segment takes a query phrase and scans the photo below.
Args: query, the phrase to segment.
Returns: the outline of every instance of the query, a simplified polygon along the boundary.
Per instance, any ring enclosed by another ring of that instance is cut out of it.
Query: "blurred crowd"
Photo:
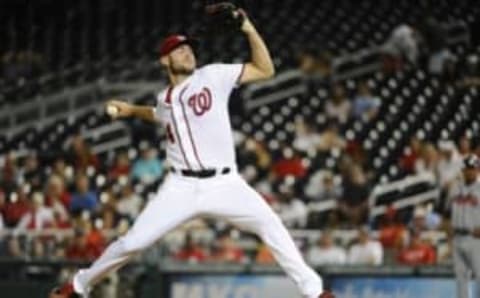
[[[378,54],[375,59],[380,61],[382,71],[386,73],[393,73],[405,70],[421,68],[426,70],[429,75],[441,78],[447,83],[461,85],[476,86],[480,85],[480,65],[478,55],[457,55],[450,46],[451,37],[448,32],[452,30],[451,24],[439,20],[432,16],[425,16],[422,21],[398,24],[391,32],[388,38],[382,43],[372,47],[371,50]],[[334,54],[319,47],[302,49],[297,56],[298,68],[311,80],[317,83],[329,84],[333,80],[334,68]]]
[[[299,114],[290,129],[295,137],[291,142],[276,140],[262,140],[238,130],[234,131],[240,173],[266,200],[290,229],[323,231],[318,239],[299,243],[308,261],[314,265],[337,264],[358,264],[379,265],[384,263],[409,265],[432,264],[449,260],[449,237],[442,247],[436,241],[436,232],[447,232],[449,215],[448,193],[460,176],[463,156],[473,153],[480,156],[480,143],[467,133],[457,140],[442,140],[435,144],[413,135],[397,161],[398,177],[428,173],[432,175],[441,194],[435,202],[416,206],[411,214],[406,215],[392,206],[374,223],[370,216],[369,199],[376,175],[362,143],[349,136],[345,129],[353,120],[367,124],[375,120],[383,105],[381,95],[375,94],[369,81],[358,81],[348,88],[341,82],[331,82],[332,54],[323,50],[318,54],[308,50],[299,55],[300,69],[306,74],[327,83],[327,100],[322,103],[323,125],[315,125]],[[126,232],[149,199],[153,197],[168,171],[154,143],[142,142],[126,151],[98,155],[79,133],[71,137],[62,153],[45,156],[34,150],[10,152],[0,156],[0,257],[20,258],[91,260],[98,257],[112,239]],[[459,75],[458,67],[462,62],[449,51],[443,26],[432,18],[421,24],[400,24],[380,47],[385,72],[398,71],[407,67],[421,67],[428,70],[430,74],[470,85],[477,84],[478,60],[468,56],[462,69],[465,76]],[[202,219],[189,226],[180,228],[179,241],[172,241],[162,252],[166,258],[188,262],[212,262],[273,264],[274,259],[270,251],[254,237],[246,236],[228,225]],[[27,78],[41,71],[41,57],[31,52],[12,53],[2,56],[2,75],[8,79]],[[311,203],[334,202],[333,207],[319,217],[310,210]],[[201,231],[212,232],[214,237],[200,238]]]
[[[372,188],[373,169],[366,163],[365,153],[360,144],[348,139],[341,130],[342,123],[358,118],[369,121],[375,118],[382,103],[380,97],[372,94],[367,84],[360,82],[355,96],[351,99],[347,97],[342,85],[333,85],[330,98],[325,104],[326,127],[318,132],[300,117],[293,127],[295,138],[291,144],[267,144],[237,131],[235,135],[241,174],[257,190],[279,215],[289,229],[323,230],[321,237],[314,241],[303,241],[300,245],[311,264],[365,264],[378,265],[386,262],[408,264],[429,264],[449,259],[448,241],[441,249],[432,239],[424,237],[425,232],[446,231],[449,211],[446,201],[449,189],[457,180],[461,172],[462,156],[472,153],[480,154],[480,147],[467,135],[456,141],[444,140],[435,145],[413,136],[404,152],[397,160],[402,175],[412,175],[430,172],[443,195],[436,202],[417,206],[411,216],[406,216],[392,207],[375,223],[370,222],[368,199]],[[90,260],[98,256],[112,239],[126,232],[149,199],[153,196],[168,171],[156,148],[144,141],[135,148],[110,155],[97,156],[81,135],[71,136],[63,154],[40,156],[36,151],[11,152],[2,157],[0,167],[0,256],[12,258],[34,258]],[[256,239],[245,241],[245,236],[226,224],[220,225],[209,220],[198,220],[195,228],[182,230],[180,239],[163,251],[165,257],[180,261],[197,262],[210,262],[215,261],[241,263],[254,261],[261,264],[273,263],[273,255]],[[312,202],[333,201],[335,206],[320,218],[313,216],[309,207]],[[315,157],[333,153],[339,158],[336,166],[325,167],[315,163]],[[197,230],[210,231],[215,236],[207,241],[196,236]],[[337,236],[337,230],[357,231],[348,237]]]
[[[88,259],[98,256],[104,248],[112,232],[116,235],[124,233],[140,212],[146,200],[138,189],[158,182],[164,175],[163,163],[156,155],[156,150],[145,144],[141,145],[139,156],[132,162],[127,153],[121,152],[115,156],[111,162],[105,162],[95,154],[81,136],[77,135],[71,138],[69,147],[65,153],[51,157],[38,156],[36,152],[28,152],[23,156],[16,156],[19,152],[11,152],[4,157],[1,167],[0,208],[0,230],[7,229],[13,232],[2,238],[0,254],[15,257],[32,256],[41,257],[58,257]],[[39,234],[32,242],[22,236],[26,230]],[[41,233],[46,231],[59,231],[45,236]],[[134,185],[138,186],[136,192]]]

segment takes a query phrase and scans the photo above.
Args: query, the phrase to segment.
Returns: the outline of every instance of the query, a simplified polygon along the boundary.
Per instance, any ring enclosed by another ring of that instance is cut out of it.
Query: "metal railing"
[[[106,99],[99,94],[114,94],[128,101],[133,101],[142,96],[160,91],[164,86],[164,84],[158,83],[137,82],[135,83],[109,83],[101,80],[94,83],[87,84],[80,87],[64,90],[56,94],[49,96],[36,96],[33,100],[29,100],[24,103],[13,106],[3,108],[0,112],[0,118],[4,125],[0,126],[0,133],[10,137],[17,134],[25,129],[29,127],[34,127],[41,128],[58,120],[70,117],[78,117],[88,112],[103,110],[103,104]],[[88,98],[92,99],[85,103],[81,102],[82,98]]]
[[[378,204],[378,198],[383,195],[394,192],[402,193],[403,192],[410,187],[417,185],[429,185],[429,188],[414,194],[410,194],[406,196],[400,197],[390,204],[394,209],[402,209],[418,205],[428,201],[435,201],[440,195],[440,190],[436,185],[436,181],[434,175],[430,173],[421,173],[423,174],[411,175],[399,180],[376,185],[371,192],[368,200],[370,208],[370,217],[372,218],[384,214],[387,210],[387,206]]]

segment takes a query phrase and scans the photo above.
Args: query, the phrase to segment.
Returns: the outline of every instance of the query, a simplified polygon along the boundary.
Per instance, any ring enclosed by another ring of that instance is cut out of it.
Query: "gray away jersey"
[[[461,181],[455,186],[450,195],[450,200],[452,216],[452,224],[454,228],[471,230],[480,227],[480,181],[477,181],[469,185],[465,185],[463,181]]]

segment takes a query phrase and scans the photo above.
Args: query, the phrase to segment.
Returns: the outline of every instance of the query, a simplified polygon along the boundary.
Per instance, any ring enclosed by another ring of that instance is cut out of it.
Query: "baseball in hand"
[[[113,105],[107,105],[106,110],[107,114],[111,116],[111,117],[115,117],[118,116],[119,110],[119,108]]]

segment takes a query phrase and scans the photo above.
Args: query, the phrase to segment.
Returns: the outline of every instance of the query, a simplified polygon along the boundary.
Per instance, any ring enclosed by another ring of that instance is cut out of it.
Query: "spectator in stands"
[[[73,162],[77,171],[81,172],[85,172],[89,166],[94,167],[92,168],[98,169],[99,161],[97,157],[86,143],[83,137],[79,133],[73,137],[71,141],[73,156],[72,155]]]
[[[436,177],[439,158],[439,155],[434,145],[430,143],[423,144],[421,149],[421,153],[419,157],[415,162],[415,173],[430,173]]]
[[[278,209],[279,215],[286,227],[291,228],[304,228],[307,223],[308,211],[307,207],[303,201],[296,197],[291,189],[285,189],[281,195],[281,199],[278,205]]]
[[[100,220],[97,220],[96,228],[101,229],[109,230],[111,229],[115,229],[120,219],[120,215],[117,211],[117,207],[118,199],[112,190],[108,189],[101,193],[100,198],[99,210],[99,214]]]
[[[86,243],[89,251],[93,254],[94,258],[98,258],[106,247],[106,240],[101,229],[101,225],[97,223],[96,225],[91,224],[87,225],[86,236]]]
[[[28,255],[35,259],[42,259],[48,256],[47,255],[45,244],[42,238],[40,237],[35,237],[31,240],[30,247],[30,252],[28,252]]]
[[[54,214],[52,209],[44,205],[44,198],[42,193],[36,192],[32,194],[32,207],[29,212],[22,216],[17,226],[17,229],[22,230],[40,230],[51,227],[54,221]]]
[[[52,175],[49,179],[47,185],[45,193],[46,195],[46,205],[51,206],[56,209],[61,213],[64,211],[58,209],[63,209],[62,206],[68,209],[70,205],[71,199],[71,194],[67,190],[65,186],[64,181],[60,176],[56,175]]]
[[[263,243],[260,243],[255,257],[255,261],[257,264],[266,265],[272,265],[276,264],[276,262],[272,253],[268,246]]]
[[[416,162],[420,157],[422,153],[422,143],[420,139],[415,136],[412,136],[409,141],[409,145],[404,151],[403,155],[400,159],[399,164],[401,170],[406,174],[413,174],[415,171]]]
[[[28,182],[33,189],[38,189],[42,188],[44,183],[45,179],[44,171],[40,167],[38,158],[35,153],[31,153],[25,158],[23,166],[20,175],[22,177],[22,181]]]
[[[393,207],[388,207],[386,213],[382,217],[379,228],[379,240],[385,250],[394,250],[400,248],[408,232],[406,228],[404,222],[403,224],[399,218],[398,213]]]
[[[321,140],[320,135],[313,130],[308,123],[307,123],[303,119],[295,121],[295,138],[293,142],[293,147],[296,151],[307,153],[311,152],[315,152],[318,148],[320,144]]]
[[[437,176],[438,184],[440,187],[441,193],[440,200],[438,205],[440,212],[445,213],[449,212],[448,202],[447,197],[448,199],[449,194],[455,187],[459,182],[461,178],[463,163],[461,155],[458,152],[454,142],[445,140],[438,143],[438,147],[440,152],[438,164],[437,169]]]
[[[52,168],[52,174],[57,176],[61,178],[64,182],[65,185],[69,185],[73,182],[74,178],[74,168],[69,165],[68,165],[63,157],[57,157],[53,163]]]
[[[274,189],[274,186],[278,184],[276,174],[271,171],[262,179],[261,179],[256,183],[255,184],[255,188],[270,205],[278,201],[277,195],[278,197],[278,195]],[[254,170],[255,168],[254,166],[250,166],[248,167]],[[253,181],[252,184],[254,183]]]
[[[330,80],[331,72],[331,63],[332,59],[331,54],[327,51],[323,51],[317,55],[314,50],[309,50],[307,49],[300,52],[298,56],[298,63],[300,71],[309,79],[321,82],[327,82]]]
[[[358,225],[366,222],[368,214],[368,204],[369,188],[366,176],[362,168],[359,165],[353,164],[348,168],[347,172],[342,179],[343,189],[343,193],[342,197],[338,202],[338,209],[341,217],[350,225]]]
[[[450,141],[441,141],[438,145],[440,152],[440,159],[438,163],[437,174],[438,172],[438,181],[442,191],[447,192],[458,177],[460,176],[462,167],[462,159],[456,148],[454,142]]]
[[[360,265],[381,265],[383,261],[383,249],[380,242],[370,238],[369,232],[367,228],[363,227],[363,228],[358,229],[358,235],[357,242],[351,246],[350,250],[349,250],[347,259],[349,264]]]
[[[21,242],[18,236],[11,236],[6,238],[6,251],[7,257],[12,258],[22,258],[26,256],[26,253],[23,248],[21,244]]]
[[[240,173],[243,179],[250,183],[254,183],[259,179],[258,174],[258,172],[255,166],[253,165],[249,165],[240,170]]]
[[[315,78],[324,82],[329,82],[331,77],[332,71],[332,54],[328,51],[321,51],[317,58],[317,69]]]
[[[269,152],[266,147],[264,143],[254,139],[255,138],[248,138],[245,142],[245,148],[246,152],[252,153],[255,160],[256,169],[262,172],[268,171],[272,163],[272,159]]]
[[[480,157],[480,142],[478,142],[474,147],[472,151],[473,153],[474,154]]]
[[[466,135],[463,135],[459,138],[458,143],[458,150],[460,155],[464,157],[472,153],[473,153],[472,142],[471,138]]]
[[[454,67],[457,59],[453,53],[447,48],[443,48],[433,53],[429,56],[428,66],[428,70],[431,74],[445,77],[449,77],[449,72],[454,72],[454,70],[451,70],[450,67]]]
[[[322,235],[318,242],[318,245],[312,247],[308,250],[306,258],[312,266],[331,265],[341,265],[345,264],[347,259],[346,252],[342,247],[335,245],[330,231],[326,230],[327,231],[323,231]]]
[[[2,166],[2,170],[0,174],[0,185],[1,187],[2,185],[5,190],[9,190],[13,188],[15,188],[18,178],[18,170],[17,159],[13,151],[7,153],[4,158],[5,158]]]
[[[419,206],[414,209],[414,210],[412,219],[410,223],[410,225],[413,230],[421,232],[427,230],[426,214],[426,210]]]
[[[462,60],[463,64],[459,73],[456,77],[457,83],[456,81],[457,86],[462,87],[469,87],[480,86],[480,56],[476,53],[472,53],[466,57]]]
[[[193,240],[192,235],[188,233],[185,240],[184,244],[176,254],[175,252],[174,259],[179,261],[197,263],[206,261],[208,258],[208,252],[204,249]]]
[[[397,257],[397,261],[403,265],[410,265],[414,266],[421,265],[430,265],[435,264],[436,260],[436,255],[435,248],[429,243],[421,239],[420,231],[413,230],[411,234],[411,238],[409,244],[404,248],[400,250]]]
[[[72,227],[68,214],[66,215],[62,212],[57,209],[53,208],[53,215],[54,217],[53,222],[51,228],[54,229],[68,229]]]
[[[276,177],[280,179],[290,176],[300,178],[306,176],[306,170],[305,166],[302,162],[302,159],[289,147],[284,147],[282,151],[282,157],[278,160],[272,165],[272,170]]]
[[[421,232],[427,230],[434,230],[440,227],[442,220],[441,216],[433,211],[433,206],[431,203],[423,206],[422,205],[418,206],[414,209],[413,216],[410,225],[411,229],[417,231]]]
[[[23,216],[29,212],[31,207],[27,196],[22,187],[18,187],[17,191],[11,194],[9,199],[5,205],[3,213],[5,223],[7,227],[15,227]]]
[[[456,58],[455,57],[448,47],[447,40],[448,33],[447,28],[432,16],[426,16],[420,28],[425,41],[426,51],[428,54],[428,70],[430,74],[441,75],[447,71],[446,67],[448,63],[455,63]]]
[[[402,62],[405,60],[412,65],[417,65],[420,57],[420,45],[422,38],[420,33],[414,25],[406,24],[401,24],[394,28],[389,38],[382,46],[382,52],[393,60],[388,61],[394,65],[392,65],[394,70],[401,70]]]
[[[377,116],[381,102],[379,97],[373,95],[367,83],[365,82],[359,82],[357,90],[357,94],[353,102],[353,116],[358,119],[362,119],[366,121],[371,121]]]
[[[337,200],[341,198],[342,194],[342,189],[340,185],[336,182],[332,172],[325,170],[319,170],[310,176],[305,192],[308,198],[313,201],[321,201],[329,199]]]
[[[230,235],[230,232],[224,232],[219,235],[216,245],[215,250],[212,256],[212,260],[220,262],[233,263],[244,263],[247,259],[245,254],[243,250],[237,246],[237,245]]]
[[[111,180],[115,180],[119,178],[119,177],[126,176],[128,177],[130,174],[130,161],[128,157],[128,153],[122,152],[117,155],[115,159],[115,163],[112,167],[109,172],[109,177]]]
[[[120,198],[116,204],[116,211],[122,216],[126,216],[132,221],[137,217],[140,212],[143,202],[142,198],[137,194],[133,190],[132,184],[128,183],[122,188],[122,192]]]
[[[352,107],[350,101],[347,99],[345,89],[339,82],[333,85],[331,92],[331,98],[326,103],[325,108],[325,112],[328,119],[336,121],[342,124],[346,123],[350,117]]]
[[[298,56],[298,66],[301,72],[308,76],[314,76],[317,71],[317,58],[314,53],[310,50],[302,50]]]
[[[66,247],[65,252],[65,257],[70,260],[93,260],[96,256],[94,249],[88,245],[87,241],[87,237],[85,232],[81,230],[76,230],[73,238],[69,240],[69,242]]]
[[[105,230],[112,230],[116,228],[118,221],[119,223],[119,218],[118,214],[115,209],[110,206],[104,206],[102,207],[100,215],[101,221],[98,221],[102,224],[97,228],[102,228]]]
[[[156,150],[148,147],[144,147],[141,152],[141,157],[134,162],[131,174],[133,178],[148,184],[153,182],[158,179],[163,175],[163,164],[158,158],[156,154]]]
[[[76,192],[72,196],[70,207],[70,211],[75,214],[77,214],[84,210],[94,212],[98,205],[98,199],[96,193],[90,189],[90,185],[89,180],[87,176],[82,174],[79,174],[76,179]]]
[[[363,145],[362,141],[358,139],[357,140],[353,139],[355,140],[348,140],[345,147],[344,152],[345,150],[345,155],[341,157],[342,161],[340,162],[346,162],[348,166],[352,162],[360,165],[366,169],[368,169],[369,165],[369,162],[367,157],[367,153]],[[369,176],[368,173],[367,171],[367,176]]]
[[[339,134],[339,129],[338,124],[332,121],[327,126],[320,136],[318,147],[321,152],[329,152],[333,150],[338,150],[340,151],[346,148],[346,142],[343,136]]]

